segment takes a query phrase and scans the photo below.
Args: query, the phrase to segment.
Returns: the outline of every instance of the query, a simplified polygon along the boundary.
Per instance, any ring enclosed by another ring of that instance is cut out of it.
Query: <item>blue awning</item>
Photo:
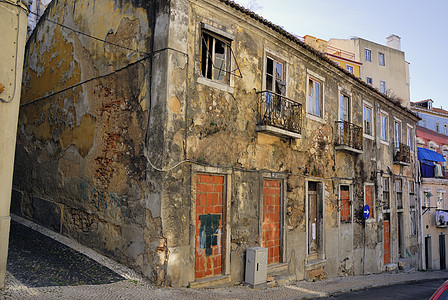
[[[418,159],[421,161],[428,161],[441,162],[445,162],[444,156],[432,150],[424,148],[418,147],[417,146],[418,152]]]

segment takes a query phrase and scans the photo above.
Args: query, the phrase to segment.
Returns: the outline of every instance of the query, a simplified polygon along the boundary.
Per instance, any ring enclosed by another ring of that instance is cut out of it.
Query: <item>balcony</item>
[[[258,107],[257,124],[255,128],[256,132],[265,132],[279,137],[296,138],[301,138],[302,120],[302,105],[292,100],[287,98],[282,95],[273,93],[268,91],[257,92],[258,96]]]
[[[363,134],[362,127],[359,126],[346,121],[336,121],[335,147],[336,150],[341,150],[354,153],[359,154],[363,152]]]
[[[394,145],[395,146],[394,151],[394,155],[393,159],[395,164],[405,165],[409,166],[411,161],[410,158],[411,158],[410,151],[410,147],[404,144],[395,142]]]

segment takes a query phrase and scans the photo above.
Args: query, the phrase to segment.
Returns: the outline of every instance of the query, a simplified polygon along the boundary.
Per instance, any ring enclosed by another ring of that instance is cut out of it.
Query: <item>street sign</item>
[[[370,209],[369,205],[365,205],[363,211],[364,218],[367,220],[370,216]]]

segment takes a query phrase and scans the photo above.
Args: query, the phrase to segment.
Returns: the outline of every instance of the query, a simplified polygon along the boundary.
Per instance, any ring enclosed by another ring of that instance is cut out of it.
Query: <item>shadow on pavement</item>
[[[38,232],[16,222],[11,220],[7,270],[18,280],[25,286],[31,287],[89,285],[106,284],[124,280],[124,278],[115,272],[84,255]]]

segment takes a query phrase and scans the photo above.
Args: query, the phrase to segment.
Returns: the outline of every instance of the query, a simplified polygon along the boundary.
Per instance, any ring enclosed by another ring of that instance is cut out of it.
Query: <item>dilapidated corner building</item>
[[[409,218],[409,200],[415,177],[414,140],[406,140],[419,118],[343,70],[287,32],[230,1],[218,0],[128,1],[54,0],[28,41],[15,171],[13,209],[15,213],[34,220],[137,269],[159,285],[196,286],[243,282],[245,252],[248,247],[263,246],[268,248],[269,274],[294,274],[297,279],[381,272],[387,263],[404,258],[416,266],[420,242]],[[364,222],[362,216],[365,203],[372,207],[370,218]]]

